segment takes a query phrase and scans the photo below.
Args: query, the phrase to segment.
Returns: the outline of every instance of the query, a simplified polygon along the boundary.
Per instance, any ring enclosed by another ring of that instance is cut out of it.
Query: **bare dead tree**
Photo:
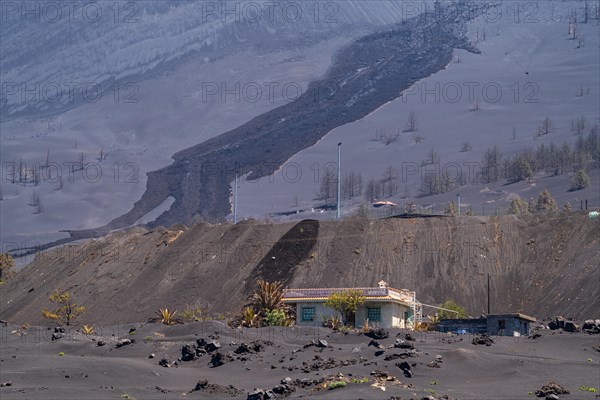
[[[554,125],[553,124],[549,117],[546,117],[538,128],[537,132],[537,136],[547,135],[555,131]]]
[[[382,143],[386,145],[386,146],[398,141],[398,140],[400,136],[398,133],[394,134],[387,132],[383,130],[377,129],[376,132],[374,140]]]
[[[411,111],[405,124],[405,127],[404,132],[414,132],[418,129],[418,125],[417,118],[415,113]]]
[[[381,180],[382,186],[382,191],[389,197],[396,195],[398,191],[398,171],[392,166],[388,166],[384,172],[383,176]]]
[[[440,159],[439,154],[435,152],[433,148],[431,148],[429,152],[426,154],[426,158],[422,161],[421,166],[429,165],[439,163]]]

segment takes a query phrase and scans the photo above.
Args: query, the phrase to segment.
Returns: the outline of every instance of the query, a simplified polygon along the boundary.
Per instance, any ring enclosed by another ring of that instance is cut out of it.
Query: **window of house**
[[[381,320],[381,308],[379,307],[370,307],[368,308],[367,309],[367,318],[369,321],[376,322],[380,322]]]
[[[302,316],[302,321],[314,321],[315,307],[303,307],[302,310],[301,314]]]
[[[498,323],[498,328],[499,330],[503,330],[506,329],[506,325],[505,320],[499,320]]]

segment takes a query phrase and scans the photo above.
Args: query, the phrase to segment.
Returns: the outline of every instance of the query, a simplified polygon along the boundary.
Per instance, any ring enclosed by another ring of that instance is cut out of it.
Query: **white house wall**
[[[398,328],[406,328],[405,312],[410,310],[409,308],[400,304],[392,302],[372,302],[368,301],[362,306],[358,308],[355,321],[355,326],[359,327],[363,325],[367,316],[367,308],[372,307],[381,307],[381,321],[377,323],[380,327],[389,328],[395,327]],[[296,324],[302,326],[321,326],[324,319],[332,316],[336,316],[340,317],[340,314],[332,309],[324,306],[323,302],[300,302],[296,304]],[[315,307],[314,321],[302,321],[302,307]],[[370,321],[370,325],[375,324]]]

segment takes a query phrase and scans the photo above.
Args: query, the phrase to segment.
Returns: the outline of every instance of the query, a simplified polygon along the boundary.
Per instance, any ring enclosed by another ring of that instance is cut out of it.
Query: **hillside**
[[[356,286],[375,285],[382,278],[393,287],[415,290],[420,301],[426,304],[437,304],[452,297],[474,316],[486,311],[486,274],[491,272],[491,294],[492,312],[519,311],[541,318],[556,314],[579,319],[598,317],[600,272],[598,268],[600,225],[581,212],[567,215],[436,218],[375,220],[349,219],[338,222],[302,221],[298,223],[262,224],[252,221],[220,225],[199,224],[189,228],[159,228],[148,230],[137,228],[80,244],[50,250],[39,255],[12,280],[1,288],[1,318],[12,323],[42,324],[41,309],[49,306],[47,296],[55,289],[69,290],[88,310],[82,321],[98,324],[109,324],[145,321],[160,307],[181,309],[196,301],[209,302],[219,314],[237,311],[251,292],[256,279],[282,280],[289,287]]]

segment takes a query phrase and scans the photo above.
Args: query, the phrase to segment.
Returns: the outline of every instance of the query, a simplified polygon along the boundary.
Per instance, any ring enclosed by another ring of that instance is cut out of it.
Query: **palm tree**
[[[283,296],[283,285],[280,281],[270,282],[261,279],[257,281],[257,289],[248,299],[249,301],[248,306],[252,308],[257,312],[266,311],[270,311],[283,308],[282,298]]]

